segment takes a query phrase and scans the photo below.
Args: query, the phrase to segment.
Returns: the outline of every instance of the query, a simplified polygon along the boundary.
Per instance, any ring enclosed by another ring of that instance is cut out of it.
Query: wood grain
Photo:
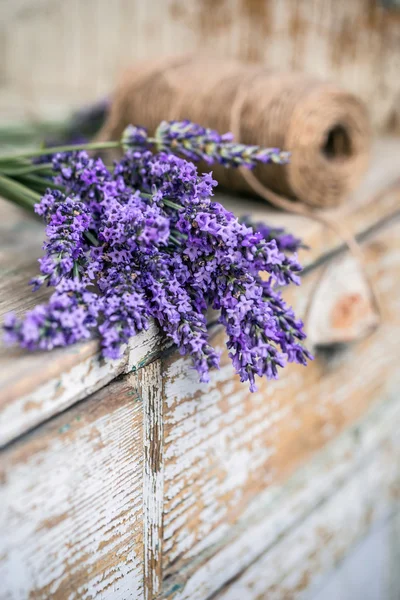
[[[189,587],[191,595],[177,594],[178,598],[206,598],[208,593],[216,591],[209,582],[215,553],[226,546],[225,560],[218,563],[218,572],[231,574],[230,565],[233,558],[228,549],[238,532],[238,522],[257,498],[267,489],[273,489],[347,427],[362,417],[376,402],[395,397],[400,383],[397,361],[400,350],[400,291],[398,277],[394,276],[400,269],[400,223],[395,221],[369,238],[364,247],[367,268],[381,298],[383,322],[375,333],[360,343],[346,349],[318,352],[315,362],[306,369],[292,365],[278,382],[261,382],[259,392],[252,395],[239,383],[225,352],[220,371],[214,374],[210,386],[199,385],[187,359],[174,355],[164,362],[165,423],[164,512],[164,588],[171,598],[191,576],[198,582],[203,595],[195,588]],[[309,274],[302,286],[291,299],[297,307],[303,303],[313,285],[313,277],[319,274]],[[224,337],[217,329],[212,342],[223,349]],[[237,564],[246,562],[246,552],[237,545]],[[200,582],[195,575],[203,566],[204,581]]]
[[[377,420],[357,427],[357,438],[360,442],[374,430],[378,430],[379,440],[372,453],[360,452],[345,480],[313,510],[302,518],[280,538],[276,538],[267,551],[226,588],[215,596],[216,600],[291,600],[302,597],[305,592],[324,583],[324,576],[348,554],[357,542],[364,537],[369,530],[380,527],[399,509],[400,487],[400,471],[398,460],[400,453],[400,442],[398,431],[400,424],[400,410],[398,402],[373,413]],[[354,572],[350,572],[352,577],[346,584],[360,587],[365,595],[353,595],[352,598],[373,597]],[[368,580],[368,571],[376,572],[374,560],[369,565],[363,564],[358,575]],[[270,521],[276,516],[273,512],[267,516]],[[327,465],[325,477],[331,473]],[[314,471],[310,477],[319,476]],[[393,559],[397,555],[393,548]],[[312,599],[313,594],[305,594]],[[186,596],[194,600],[194,595]],[[379,596],[383,599],[390,596]]]
[[[142,509],[143,487],[143,422],[142,403],[137,393],[137,380],[132,375],[111,384],[105,389],[39,428],[1,452],[0,501],[1,506],[0,599],[23,600],[27,598],[65,600],[88,600],[96,598],[125,600],[129,598],[137,600],[143,595],[143,530]]]
[[[0,43],[2,49],[0,67],[0,111],[17,121],[22,117],[30,119],[57,117],[71,108],[96,99],[111,92],[118,72],[135,61],[189,52],[237,58],[262,63],[267,67],[281,70],[300,69],[324,78],[331,78],[362,97],[367,102],[376,127],[394,126],[399,113],[400,82],[398,77],[400,50],[400,19],[396,10],[388,10],[380,0],[209,0],[153,0],[147,3],[140,0],[116,0],[111,4],[106,0],[69,0],[68,4],[61,0],[16,0],[0,4]]]
[[[392,397],[328,445],[315,457],[280,486],[273,486],[259,495],[237,521],[235,535],[228,535],[224,543],[215,547],[212,559],[198,566],[186,581],[184,570],[181,578],[165,590],[165,598],[200,600],[211,597],[255,599],[288,600],[304,597],[300,594],[330,570],[370,528],[385,519],[398,508],[399,487],[398,438],[395,432],[399,425],[399,407],[396,397]],[[269,590],[263,595],[260,591]]]
[[[146,600],[152,600],[161,589],[162,575],[163,499],[163,469],[164,465],[163,456],[164,441],[163,436],[163,406],[161,361],[157,360],[150,365],[140,370],[138,374],[143,402],[143,416],[144,420],[143,435],[144,459],[143,505],[144,543],[144,596]]]

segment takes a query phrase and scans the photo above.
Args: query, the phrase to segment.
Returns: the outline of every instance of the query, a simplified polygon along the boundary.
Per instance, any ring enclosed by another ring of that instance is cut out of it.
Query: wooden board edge
[[[143,479],[143,524],[144,558],[143,572],[144,580],[144,600],[153,600],[161,590],[162,576],[163,507],[163,450],[164,442],[163,419],[162,369],[160,360],[157,360],[147,366],[138,373],[139,382],[143,401],[143,448],[144,456]]]
[[[133,372],[141,369],[155,359],[160,353],[165,344],[156,324],[152,323],[148,331],[139,334],[133,338],[121,358],[114,360],[103,360],[97,347],[90,352],[77,351],[74,360],[68,360],[68,368],[64,370],[62,361],[57,369],[53,369],[52,376],[46,381],[42,373],[38,373],[37,383],[33,382],[31,391],[25,393],[19,382],[1,398],[0,413],[0,449],[4,446],[46,420],[56,415],[85,397],[102,388],[121,374]],[[89,350],[94,345],[93,341],[88,343]]]

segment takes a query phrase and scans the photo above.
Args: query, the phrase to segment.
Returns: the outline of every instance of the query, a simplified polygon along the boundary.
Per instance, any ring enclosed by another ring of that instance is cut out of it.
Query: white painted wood
[[[98,342],[94,340],[85,344],[52,353],[46,353],[47,369],[40,366],[43,360],[44,353],[35,354],[33,362],[40,371],[33,371],[33,378],[39,377],[36,385],[26,394],[21,394],[17,383],[14,389],[7,388],[1,395],[0,426],[0,446],[54,414],[59,412],[104,386],[119,375],[136,370],[160,352],[162,340],[157,327],[153,322],[148,331],[140,333],[132,339],[120,359],[111,360],[102,358],[98,346]]]
[[[0,524],[1,531],[0,546],[0,600],[26,600],[29,596],[41,600],[91,600],[100,598],[104,600],[140,600],[143,596],[143,524],[142,513],[143,489],[142,403],[137,394],[136,378],[132,376],[114,383],[6,449],[1,453]]]
[[[334,441],[310,463],[298,472],[281,487],[275,487],[261,494],[238,521],[232,539],[217,540],[209,559],[195,570],[185,583],[185,573],[169,582],[164,597],[179,600],[205,600],[220,589],[232,579],[232,584],[215,597],[219,600],[253,600],[263,598],[274,600],[296,597],[295,592],[307,586],[314,577],[334,566],[337,556],[342,558],[355,542],[364,535],[371,523],[384,518],[397,506],[396,492],[400,483],[399,446],[400,407],[396,395],[370,413],[368,417]]]
[[[157,360],[142,370],[139,374],[141,389],[141,395],[143,399],[143,438],[144,460],[143,485],[143,527],[144,549],[144,594],[146,600],[152,600],[161,589],[162,577],[161,567],[162,563],[163,505],[163,471],[164,467],[163,456],[164,441],[163,436],[163,406],[161,361]]]
[[[307,369],[291,366],[278,381],[260,383],[260,392],[251,395],[238,381],[226,353],[222,356],[221,370],[212,374],[210,385],[199,384],[188,360],[176,355],[165,361],[165,405],[164,534],[164,580],[166,596],[199,600],[217,592],[228,580],[236,577],[298,520],[314,510],[327,494],[332,494],[342,475],[329,474],[334,462],[330,456],[319,475],[310,470],[303,480],[305,497],[296,494],[292,483],[280,487],[290,474],[317,454],[329,441],[339,437],[341,431],[358,420],[377,402],[392,399],[396,403],[400,381],[397,367],[400,338],[398,279],[392,276],[399,268],[399,223],[394,222],[366,241],[364,248],[367,269],[383,302],[383,322],[373,336],[339,353],[320,354]],[[363,443],[354,438],[349,446],[341,446],[335,469],[339,473],[351,473],[359,451],[363,451]],[[378,420],[371,420],[369,435],[386,435]],[[213,344],[223,346],[224,337],[215,333]],[[304,285],[313,287],[315,283],[310,273]],[[279,493],[279,504],[272,508],[276,493]],[[391,460],[400,464],[395,450]],[[399,414],[392,419],[398,428]],[[371,457],[375,450],[374,444],[370,449]]]

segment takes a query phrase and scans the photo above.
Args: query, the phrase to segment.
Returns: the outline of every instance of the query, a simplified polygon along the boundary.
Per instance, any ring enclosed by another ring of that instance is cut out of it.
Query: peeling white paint
[[[262,597],[278,600],[286,595],[274,595],[274,589],[287,591],[288,597],[296,589],[303,574],[309,569],[316,576],[330,568],[335,563],[336,551],[344,553],[368,527],[368,519],[378,520],[394,509],[396,502],[393,492],[400,480],[399,464],[396,458],[400,452],[400,439],[398,435],[400,424],[400,407],[395,397],[369,415],[357,428],[357,438],[351,429],[332,443],[310,464],[299,472],[282,488],[273,488],[258,497],[240,518],[233,533],[222,526],[220,533],[199,548],[204,551],[211,547],[218,548],[184,583],[178,575],[169,583],[169,591],[175,586],[176,592],[171,594],[166,590],[165,596],[177,600],[203,600],[221,589],[227,581],[244,571],[244,575],[224,591],[215,597],[219,600],[255,600]],[[321,530],[332,536],[332,542],[326,551],[320,551],[317,565],[307,561],[320,547],[324,548],[329,542],[319,535]],[[224,544],[219,543],[224,535]],[[264,553],[260,561],[256,559]]]
[[[144,581],[144,599],[152,600],[161,588],[162,533],[163,519],[163,487],[164,473],[163,450],[164,435],[163,430],[163,407],[161,361],[155,361],[142,371],[140,375],[143,404],[143,442],[144,452],[143,475],[143,527],[144,561],[143,567]]]
[[[0,578],[2,583],[0,594],[8,592],[14,600],[25,600],[34,590],[36,598],[46,600],[53,595],[71,600],[114,599],[141,598],[143,591],[142,522],[142,482],[141,403],[124,401],[124,405],[86,424],[77,414],[68,425],[48,434],[46,445],[39,438],[39,449],[35,448],[35,440],[30,441],[32,450],[23,459],[14,458],[14,448],[4,452],[2,458],[5,471],[3,484],[0,492],[1,504]],[[108,402],[106,395],[101,402]],[[83,582],[78,586],[73,582]]]
[[[63,360],[58,357],[56,364],[59,374],[34,389],[26,395],[15,398],[11,401],[2,403],[0,407],[0,446],[5,444],[14,438],[104,386],[123,372],[128,373],[140,366],[149,356],[159,350],[162,339],[156,326],[153,322],[148,331],[140,333],[132,339],[129,345],[123,353],[122,358],[114,360],[102,359],[98,351],[88,358],[68,369],[63,366]],[[65,357],[70,358],[73,349],[65,349]],[[50,363],[53,359],[49,353],[46,358]],[[23,357],[21,357],[21,371],[23,371]],[[94,345],[93,341],[87,345]],[[4,391],[4,400],[7,391]]]

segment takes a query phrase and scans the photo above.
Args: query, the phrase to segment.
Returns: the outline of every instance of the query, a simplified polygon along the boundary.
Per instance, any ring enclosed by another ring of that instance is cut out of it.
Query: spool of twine
[[[376,315],[375,328],[381,320],[380,305],[373,285],[364,268],[362,251],[352,233],[330,216],[317,209],[338,206],[356,186],[367,167],[371,142],[370,126],[366,107],[359,99],[336,86],[299,73],[280,73],[268,71],[262,67],[231,61],[209,61],[188,57],[145,63],[126,72],[117,87],[107,120],[97,137],[100,142],[119,139],[126,126],[132,124],[146,126],[152,134],[162,120],[177,120],[188,119],[201,125],[215,129],[221,133],[232,131],[237,142],[264,147],[277,147],[291,152],[290,164],[283,166],[270,164],[258,167],[253,171],[243,168],[229,170],[213,164],[213,176],[225,187],[234,191],[255,193],[278,208],[316,220],[333,230],[346,244],[359,266],[368,286],[372,307]],[[311,299],[306,312],[306,321],[311,303]]]
[[[115,93],[108,119],[99,136],[103,140],[118,139],[125,127],[130,123],[146,126],[152,133],[161,120],[187,119],[223,133],[232,130],[238,142],[265,147],[277,147],[291,152],[290,164],[283,166],[270,164],[257,167],[253,172],[254,178],[267,190],[291,200],[296,199],[314,207],[330,207],[340,205],[356,185],[367,166],[370,147],[370,129],[367,111],[363,103],[353,95],[333,85],[299,73],[280,73],[268,71],[263,67],[232,61],[213,61],[187,58],[144,64],[125,73]],[[240,171],[213,165],[213,175],[223,187],[238,192],[258,192]]]

